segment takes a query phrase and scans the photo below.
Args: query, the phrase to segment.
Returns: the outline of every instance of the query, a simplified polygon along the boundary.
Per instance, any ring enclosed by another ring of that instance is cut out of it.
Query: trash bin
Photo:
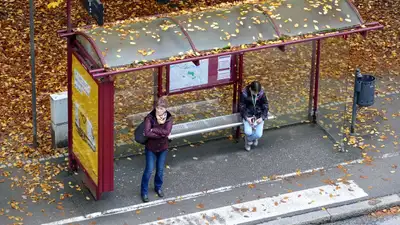
[[[370,106],[374,104],[375,90],[375,82],[376,78],[374,76],[370,75],[362,75],[362,77],[357,79],[357,88],[356,88],[358,92],[357,105],[364,107],[366,107]]]

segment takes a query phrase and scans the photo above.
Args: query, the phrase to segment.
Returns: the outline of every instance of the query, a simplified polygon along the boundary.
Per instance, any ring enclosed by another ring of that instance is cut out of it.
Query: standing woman
[[[243,119],[244,124],[245,142],[245,150],[250,151],[252,146],[258,146],[258,139],[262,137],[263,134],[264,120],[268,119],[268,113],[269,109],[268,100],[264,91],[261,85],[258,81],[253,81],[250,85],[246,86],[241,95],[240,100],[240,104],[239,106],[241,115]]]
[[[164,194],[162,190],[163,178],[163,174],[168,147],[169,142],[168,137],[171,133],[173,121],[172,116],[166,109],[167,107],[167,103],[164,97],[160,97],[157,102],[155,108],[145,117],[144,135],[148,138],[147,142],[145,146],[146,166],[142,177],[141,186],[141,195],[143,202],[149,202],[148,193],[148,187],[150,178],[155,164],[156,172],[154,182],[154,189],[159,197],[164,197]]]

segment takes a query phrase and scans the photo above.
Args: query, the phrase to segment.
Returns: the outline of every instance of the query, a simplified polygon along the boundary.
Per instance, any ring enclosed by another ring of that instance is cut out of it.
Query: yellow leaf
[[[62,0],[57,0],[57,1],[49,3],[47,6],[48,9],[57,8],[59,5],[60,7],[60,4],[64,1]]]

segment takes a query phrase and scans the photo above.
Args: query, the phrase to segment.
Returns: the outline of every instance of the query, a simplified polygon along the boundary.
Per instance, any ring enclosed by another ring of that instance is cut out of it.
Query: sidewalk
[[[202,145],[193,147],[183,147],[169,153],[165,173],[165,189],[166,199],[159,199],[153,194],[149,194],[152,202],[144,204],[140,201],[139,188],[141,175],[144,167],[144,156],[137,156],[115,161],[115,191],[105,195],[101,201],[94,201],[86,189],[75,186],[77,182],[75,175],[70,175],[65,171],[61,171],[56,177],[65,183],[58,193],[51,193],[47,200],[42,200],[37,203],[32,203],[27,193],[22,193],[20,187],[10,191],[11,180],[6,179],[0,186],[0,190],[3,195],[0,207],[5,209],[4,215],[0,217],[0,224],[10,224],[17,221],[15,216],[24,217],[24,224],[116,224],[139,224],[153,222],[159,219],[174,218],[190,214],[200,215],[203,211],[212,209],[219,210],[224,207],[253,201],[279,199],[285,201],[285,194],[296,192],[307,198],[302,204],[294,205],[292,211],[276,210],[274,201],[268,205],[275,214],[264,214],[261,220],[253,220],[248,211],[242,212],[243,216],[248,216],[251,224],[299,214],[350,203],[400,192],[400,176],[395,167],[400,159],[399,150],[393,143],[394,134],[400,132],[400,124],[395,117],[388,116],[388,120],[382,121],[377,127],[378,135],[372,135],[368,143],[381,147],[379,152],[372,152],[362,155],[360,149],[348,147],[349,153],[340,153],[334,150],[332,140],[323,137],[327,134],[316,125],[304,124],[272,130],[267,130],[258,148],[250,152],[243,151],[243,141],[237,144],[227,139],[208,142]],[[322,188],[326,189],[339,179],[353,183],[361,195],[353,195],[344,187],[340,193],[344,196],[354,196],[349,199],[335,199],[331,205],[317,202],[319,193],[312,190]],[[399,112],[400,104],[398,96],[392,96],[391,104],[389,113]],[[22,176],[24,172],[20,169],[5,168],[2,172],[11,171],[11,176],[19,176],[19,182],[23,181]],[[23,212],[11,208],[7,202],[14,201],[24,208]],[[379,138],[384,132],[389,137],[381,141]],[[389,122],[392,126],[390,131],[385,131]],[[72,197],[59,197],[66,192]],[[349,162],[348,166],[337,166],[344,162]],[[228,217],[221,217],[219,221],[227,221]],[[278,205],[286,206],[279,200]],[[256,211],[262,210],[260,206]],[[313,207],[314,202],[317,207]]]

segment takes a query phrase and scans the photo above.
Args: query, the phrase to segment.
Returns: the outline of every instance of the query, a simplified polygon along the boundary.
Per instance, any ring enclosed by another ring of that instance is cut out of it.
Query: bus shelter
[[[103,193],[113,191],[114,181],[113,155],[114,151],[114,80],[119,75],[146,69],[154,69],[156,74],[153,85],[157,87],[153,93],[157,96],[166,96],[230,85],[233,87],[232,98],[232,115],[227,117],[212,118],[200,125],[193,120],[190,124],[176,125],[170,138],[177,138],[218,129],[236,128],[236,137],[239,137],[241,121],[238,117],[238,101],[243,85],[243,73],[244,53],[271,48],[277,48],[284,52],[286,46],[310,41],[313,45],[310,78],[310,89],[309,116],[311,122],[316,122],[318,109],[318,97],[319,93],[321,40],[334,37],[342,37],[346,39],[348,35],[359,33],[365,37],[368,32],[384,28],[377,22],[365,23],[350,0],[318,1],[309,1],[287,0],[285,1],[272,1],[224,4],[212,9],[201,9],[143,18],[138,18],[97,26],[88,26],[80,28],[72,28],[70,15],[71,5],[68,3],[68,30],[58,32],[61,37],[66,37],[68,41],[68,123],[69,165],[71,170],[82,169],[85,174],[85,183],[97,200]]]

